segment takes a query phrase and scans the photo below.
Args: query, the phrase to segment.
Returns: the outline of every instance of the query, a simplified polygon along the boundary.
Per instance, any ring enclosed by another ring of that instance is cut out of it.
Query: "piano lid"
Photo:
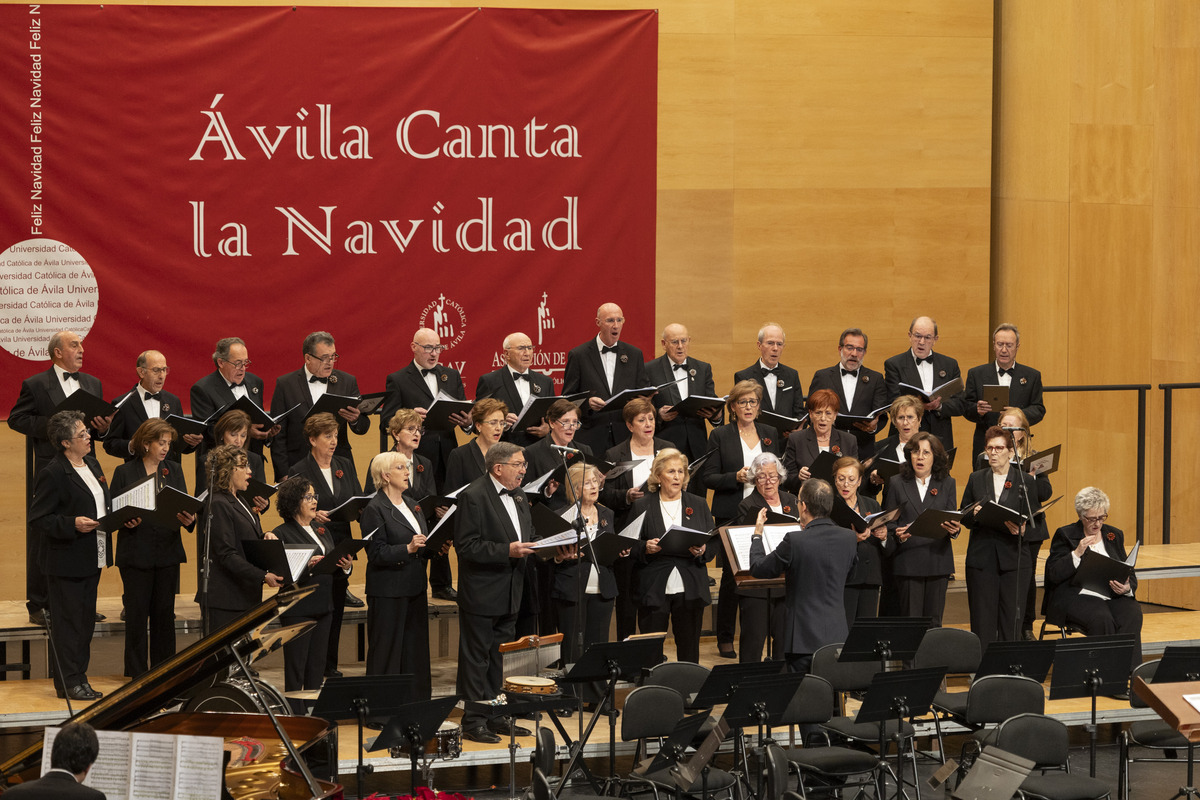
[[[264,633],[264,629],[282,613],[315,590],[315,584],[280,591],[240,617],[74,715],[69,721],[86,722],[99,730],[123,730],[177,703],[180,697],[236,662],[232,649],[236,647],[239,654],[250,663],[259,653],[271,650],[279,641],[274,630]],[[43,746],[39,742],[0,766],[0,782],[39,765]]]

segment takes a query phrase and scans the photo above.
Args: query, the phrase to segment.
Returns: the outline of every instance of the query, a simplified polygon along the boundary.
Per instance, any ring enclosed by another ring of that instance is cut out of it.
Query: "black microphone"
[[[559,452],[583,455],[582,451],[572,447],[556,445],[551,443],[550,447],[551,449]]]

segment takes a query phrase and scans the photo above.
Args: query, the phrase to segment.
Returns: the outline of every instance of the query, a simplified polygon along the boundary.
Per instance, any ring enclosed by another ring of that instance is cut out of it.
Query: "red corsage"
[[[834,445],[831,448],[830,452],[834,455],[841,456],[841,451],[839,446]]]
[[[339,469],[334,472],[335,476],[340,479],[344,477],[344,471]]]
[[[1012,482],[1010,481],[1005,481],[1004,486],[1004,488],[1008,489],[1012,488]]]
[[[320,535],[325,535],[326,531],[326,529],[322,526],[323,527],[318,527],[316,528],[316,532]]]
[[[169,475],[169,471],[168,468],[164,467],[161,470],[161,475],[165,477]]]
[[[1110,532],[1106,534],[1106,538],[1110,541],[1114,541],[1116,537],[1116,535],[1114,532]]]
[[[421,512],[421,508],[419,504],[415,505],[413,510],[416,512]]]
[[[929,491],[931,495],[936,496],[938,495],[938,489],[935,487],[931,487]]]
[[[767,446],[771,446],[773,441],[769,438],[764,437],[762,441]]]
[[[786,513],[790,513],[792,509],[790,505],[786,505],[784,506],[783,507],[783,511]]]
[[[98,479],[100,483],[105,484],[106,482],[106,477],[102,474],[98,476]]]
[[[690,516],[694,513],[692,508],[691,507],[687,507],[686,509],[685,507],[685,514],[686,516]]]
[[[416,466],[416,470],[418,473],[422,473],[426,470],[425,469],[423,464],[417,464]]]

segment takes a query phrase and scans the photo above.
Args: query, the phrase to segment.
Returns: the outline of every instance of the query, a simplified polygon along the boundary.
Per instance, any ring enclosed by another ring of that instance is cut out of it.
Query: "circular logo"
[[[34,361],[48,361],[47,344],[54,333],[69,329],[84,339],[93,326],[99,303],[98,287],[94,274],[85,259],[70,246],[51,238],[30,239],[11,245],[0,256],[0,346],[15,356]]]
[[[442,293],[437,300],[428,304],[421,312],[419,320],[420,327],[432,329],[439,337],[442,344],[448,348],[453,348],[463,340],[467,327],[467,322],[463,306],[452,300],[447,300]]]

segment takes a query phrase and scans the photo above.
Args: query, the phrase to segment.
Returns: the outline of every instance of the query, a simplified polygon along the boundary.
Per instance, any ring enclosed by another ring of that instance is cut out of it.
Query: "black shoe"
[[[361,608],[366,606],[365,602],[361,599],[357,597],[347,588],[345,596],[345,606],[348,607]]]
[[[39,609],[29,613],[29,620],[30,624],[42,627],[45,627],[47,623],[48,613],[45,609]]]
[[[119,618],[122,622],[126,620],[126,610],[123,608],[120,613]]]
[[[90,682],[85,680],[82,685],[89,691],[93,693],[97,698],[103,697],[103,692],[98,691],[91,687]]]
[[[572,717],[574,713],[573,709],[569,708],[563,708],[559,709],[555,709],[552,713],[556,716],[560,718],[568,718]]]
[[[708,583],[709,587],[716,586],[716,581],[711,575],[708,579]]]
[[[718,645],[718,654],[720,658],[736,659],[737,655],[735,650],[731,644],[727,650],[720,645]]]
[[[501,736],[509,736],[514,735],[518,737],[527,736],[532,736],[532,732],[528,729],[513,724],[505,720],[496,720],[489,726],[492,732]]]
[[[1122,691],[1120,692],[1113,693],[1109,696],[1114,699],[1127,702],[1131,699],[1128,691]]]
[[[451,587],[445,587],[433,590],[432,595],[433,598],[449,601],[456,601],[458,597],[457,591]]]
[[[70,688],[66,691],[66,695],[72,700],[89,702],[100,699],[102,695],[92,689],[85,683]]]
[[[95,616],[95,621],[100,622],[106,620],[106,616],[96,611]]]
[[[479,726],[463,731],[463,737],[474,742],[486,744],[497,744],[501,742],[501,737],[494,733],[484,726]]]
[[[334,669],[326,673],[324,677],[327,679],[330,678],[343,678],[343,673],[339,670]]]

